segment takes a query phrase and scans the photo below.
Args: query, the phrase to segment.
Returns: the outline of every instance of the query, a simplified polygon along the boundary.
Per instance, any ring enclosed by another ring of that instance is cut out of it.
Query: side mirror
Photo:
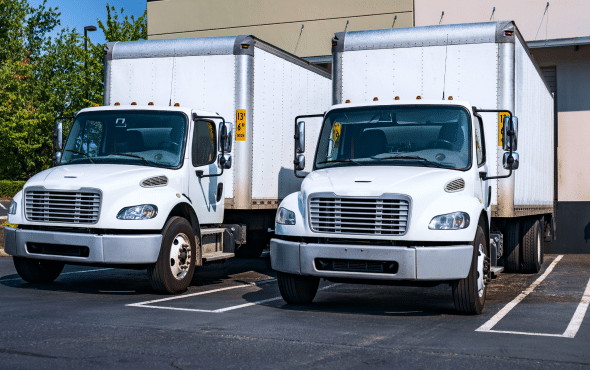
[[[223,168],[224,169],[230,169],[232,166],[232,159],[231,154],[224,154],[222,157],[221,153],[218,158],[219,167]]]
[[[518,153],[514,152],[512,154],[508,153],[504,153],[503,160],[503,168],[509,170],[515,170],[519,168],[519,157]]]
[[[298,155],[295,161],[294,160],[295,168],[297,171],[301,171],[304,170],[305,166],[305,156],[303,155]]]
[[[232,124],[227,121],[224,125],[220,125],[219,130],[219,152],[224,151],[223,152],[227,153],[231,152],[232,148]]]
[[[53,159],[54,165],[55,166],[59,165],[60,162],[62,157],[62,152],[57,152],[53,155]]]
[[[63,148],[63,124],[60,120],[55,123],[54,132],[54,140],[55,150],[60,152]]]
[[[305,121],[301,121],[296,123],[295,134],[294,139],[295,137],[295,145],[296,153],[304,153],[305,151]]]
[[[503,140],[502,145],[504,150],[508,151],[510,150],[515,151],[517,150],[518,124],[518,118],[515,116],[509,117],[511,116],[505,116],[503,124]]]

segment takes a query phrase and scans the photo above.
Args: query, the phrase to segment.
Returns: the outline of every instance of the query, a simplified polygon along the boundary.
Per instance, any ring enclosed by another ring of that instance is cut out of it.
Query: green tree
[[[24,180],[51,165],[53,123],[56,116],[68,116],[89,105],[103,103],[104,44],[93,44],[90,40],[88,54],[84,50],[84,37],[74,29],[64,28],[54,40],[47,35],[60,24],[58,8],[46,8],[46,1],[36,8],[30,6],[27,0],[0,0],[0,156],[0,179]],[[119,13],[107,4],[107,23],[97,22],[107,41],[130,41],[147,38],[146,12],[137,19],[127,16],[120,20],[124,10]],[[89,100],[85,99],[86,85],[89,89]],[[85,59],[88,66],[84,70]]]

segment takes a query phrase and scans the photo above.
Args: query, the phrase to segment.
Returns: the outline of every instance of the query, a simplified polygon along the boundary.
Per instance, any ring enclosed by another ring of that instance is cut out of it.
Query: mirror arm
[[[196,170],[195,173],[198,178],[213,177],[215,177],[222,176],[224,171],[224,167],[222,164],[221,168],[221,172],[214,174],[204,175],[204,172],[201,170]],[[192,117],[194,121],[195,121],[199,119],[218,119],[222,120],[222,125],[225,125],[225,119],[221,116],[199,116],[195,113],[193,113]],[[225,160],[224,153],[225,155],[225,145],[222,145],[221,156],[222,159]]]
[[[299,137],[298,136],[297,124],[299,119],[304,118],[311,118],[324,117],[324,114],[316,114],[312,115],[302,115],[295,117],[294,126],[294,131],[295,133],[294,138],[296,141]],[[307,176],[305,175],[299,175],[297,171],[297,167],[296,167],[298,163],[297,158],[297,149],[295,145],[294,147],[294,175],[298,178],[304,178]]]

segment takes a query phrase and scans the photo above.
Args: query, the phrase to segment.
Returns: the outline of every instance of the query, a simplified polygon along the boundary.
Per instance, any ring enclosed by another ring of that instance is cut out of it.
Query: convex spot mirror
[[[233,128],[231,123],[227,122],[224,124],[220,125],[219,130],[219,151],[227,153],[231,152],[232,148],[232,134]]]
[[[515,116],[505,116],[503,124],[503,135],[502,146],[504,150],[508,151],[510,150],[515,151],[517,150],[518,134],[518,118]]]
[[[295,168],[297,171],[301,171],[304,170],[305,166],[305,156],[303,155],[298,155],[295,161]]]
[[[297,122],[296,126],[295,139],[295,145],[296,153],[304,153],[305,151],[305,122],[303,121],[299,121],[301,122]]]
[[[512,154],[508,153],[504,153],[503,160],[503,165],[504,169],[510,170],[514,170],[518,169],[519,165],[519,157],[518,153],[514,152]]]
[[[222,155],[220,153],[218,159],[219,167],[220,167],[224,169],[230,169],[232,166],[232,159],[231,154],[226,154]]]

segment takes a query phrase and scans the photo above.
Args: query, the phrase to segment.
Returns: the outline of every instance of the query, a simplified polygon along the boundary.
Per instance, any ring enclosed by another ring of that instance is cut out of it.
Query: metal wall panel
[[[514,202],[515,206],[524,205],[553,205],[553,170],[554,158],[553,153],[554,126],[553,97],[546,87],[542,78],[527,54],[528,51],[517,38],[515,52],[515,114],[519,119],[519,136],[518,151],[520,155],[520,167],[515,173],[515,187]]]
[[[139,105],[146,105],[151,101],[157,106],[166,106],[177,103],[184,107],[218,113],[231,122],[235,121],[234,94],[235,89],[234,76],[235,64],[233,55],[216,55],[212,56],[197,56],[129,59],[115,59],[111,61],[111,79],[117,83],[111,84],[110,99],[111,104],[118,102],[123,106],[136,102]],[[233,169],[225,171],[224,175],[226,198],[232,198],[233,180]]]
[[[307,114],[322,114],[330,105],[331,80],[286,61],[256,47],[254,57],[254,87],[253,132],[252,199],[281,199],[300,188],[301,179],[295,177],[293,172],[294,120],[296,116]],[[311,171],[318,136],[321,124],[321,118],[306,119],[306,172]]]

